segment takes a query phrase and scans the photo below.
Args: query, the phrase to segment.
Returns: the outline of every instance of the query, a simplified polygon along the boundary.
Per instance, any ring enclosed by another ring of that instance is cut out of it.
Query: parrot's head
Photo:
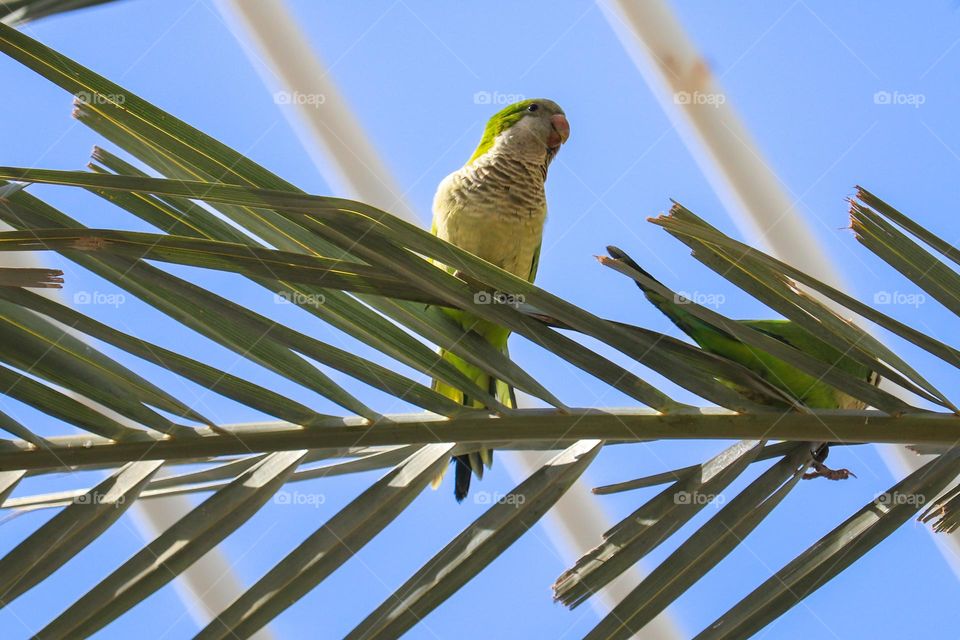
[[[570,130],[569,124],[561,107],[551,100],[545,99],[528,99],[510,105],[493,115],[487,123],[480,143],[469,162],[471,163],[491,150],[495,150],[538,162],[546,166],[552,161],[562,144],[568,139]]]

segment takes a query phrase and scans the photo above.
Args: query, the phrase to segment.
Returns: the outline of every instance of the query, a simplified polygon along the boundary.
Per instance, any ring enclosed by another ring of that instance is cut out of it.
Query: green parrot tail
[[[674,299],[670,299],[635,280],[636,285],[643,291],[648,300],[670,319],[679,328],[686,333],[696,338],[699,331],[716,332],[715,328],[699,319],[684,308],[685,301],[678,295]],[[663,284],[640,266],[627,254],[617,247],[612,245],[607,247],[608,254],[613,258],[622,262],[658,284]]]
[[[479,451],[454,457],[451,461],[455,468],[455,477],[454,494],[457,501],[462,502],[468,495],[472,474],[482,480],[484,469],[492,467],[493,461],[493,451],[482,447]],[[506,406],[512,407],[511,392],[509,385],[490,376],[477,367],[468,363],[451,352],[441,349],[440,357],[453,364],[481,387],[486,389],[502,403]],[[460,404],[473,407],[484,407],[482,403],[464,395],[461,391],[434,379],[432,389]],[[444,469],[433,481],[432,485],[435,490],[440,484],[446,472]],[[502,350],[505,355],[507,351],[505,344]]]

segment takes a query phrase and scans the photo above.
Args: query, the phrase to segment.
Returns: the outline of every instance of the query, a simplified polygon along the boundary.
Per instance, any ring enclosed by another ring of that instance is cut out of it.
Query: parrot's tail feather
[[[472,474],[482,479],[485,467],[490,468],[493,463],[493,450],[484,447],[474,452],[453,457],[452,463],[455,467],[455,480],[454,493],[458,503],[467,496]],[[494,378],[465,362],[449,351],[440,350],[441,357],[451,362],[474,380],[482,388],[488,389],[490,393],[506,406],[514,407],[512,387]],[[439,393],[465,406],[482,407],[481,403],[474,400],[459,390],[435,380],[432,388]],[[435,490],[440,485],[446,472],[445,468],[433,479],[432,486]],[[506,347],[502,349],[506,354]]]
[[[644,269],[638,264],[627,254],[616,246],[611,245],[607,247],[608,254],[613,258],[625,264],[629,267],[661,285],[662,283],[651,274]],[[649,288],[639,281],[635,281],[636,285],[641,289],[649,300],[662,311],[668,315],[672,315],[664,308],[667,306],[674,306],[676,301],[669,301],[663,296]]]
[[[683,305],[687,302],[679,294],[675,295],[674,299],[670,299],[640,282],[635,280],[635,284],[643,291],[648,300],[670,319],[676,326],[689,335],[694,335],[697,329],[704,328],[715,331],[715,327],[706,323],[689,312]],[[637,264],[630,256],[617,247],[612,245],[607,247],[608,254],[613,258],[622,262],[658,284],[662,284],[659,280]]]
[[[611,245],[607,246],[608,254],[615,259],[625,263],[631,268],[639,272],[650,279],[660,283],[657,279],[644,269],[637,264],[631,257],[618,247]],[[642,287],[638,282],[638,286]]]
[[[484,471],[483,455],[479,452],[468,454],[469,466],[475,475],[477,475],[478,479],[482,479]]]
[[[481,460],[483,466],[487,468],[492,468],[493,462],[493,450],[485,448],[481,448],[479,452],[479,456]]]
[[[472,471],[470,463],[464,460],[468,456],[458,456],[454,458],[455,472],[455,480],[454,495],[458,503],[463,501],[468,494],[471,481]]]

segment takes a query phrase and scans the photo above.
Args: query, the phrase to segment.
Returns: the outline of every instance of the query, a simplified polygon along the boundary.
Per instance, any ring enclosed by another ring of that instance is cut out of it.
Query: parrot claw
[[[847,469],[831,469],[822,463],[814,460],[812,464],[813,471],[808,472],[803,474],[802,479],[809,480],[821,477],[835,481],[842,480],[846,480],[852,477],[857,478],[855,474]]]

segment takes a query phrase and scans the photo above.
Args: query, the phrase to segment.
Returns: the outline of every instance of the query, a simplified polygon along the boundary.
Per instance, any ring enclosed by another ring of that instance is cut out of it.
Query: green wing
[[[779,358],[745,344],[729,335],[703,324],[691,335],[704,349],[733,360],[749,368],[772,384],[786,391],[811,409],[838,409],[844,401],[843,394],[833,387],[803,372]],[[871,374],[870,370],[821,340],[796,323],[786,320],[748,320],[741,323],[752,328],[864,380],[868,380]]]
[[[532,283],[535,279],[538,271],[539,264],[542,245],[542,238],[533,255],[530,271],[527,280]]]
[[[871,370],[815,336],[799,325],[791,321],[785,320],[749,320],[742,323],[775,338],[823,361],[832,364],[843,371],[864,380],[868,380],[871,374]]]

